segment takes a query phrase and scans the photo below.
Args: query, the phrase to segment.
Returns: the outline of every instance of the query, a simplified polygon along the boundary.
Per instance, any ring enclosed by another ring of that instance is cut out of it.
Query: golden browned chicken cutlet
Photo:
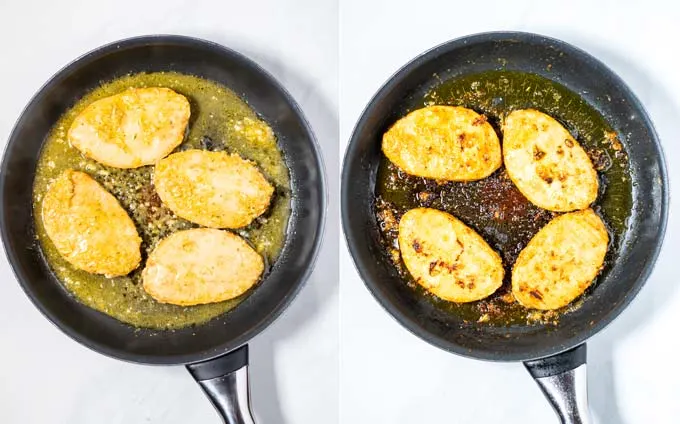
[[[264,259],[240,237],[227,231],[201,228],[176,232],[161,241],[149,256],[143,274],[143,287],[153,297],[160,302],[181,305],[194,305],[224,301],[239,296],[256,284],[264,270]]]
[[[501,149],[498,137],[490,124],[486,121],[486,117],[466,108],[449,106],[431,106],[413,111],[395,123],[383,136],[382,149],[387,158],[406,173],[417,176],[450,181],[471,181],[487,177],[501,166]]]
[[[190,150],[173,154],[159,162],[155,169],[154,182],[157,191],[163,203],[180,217],[201,225],[214,228],[240,228],[248,225],[257,217],[265,212],[269,206],[274,189],[258,169],[254,163],[243,159],[236,154],[198,150]]]
[[[85,108],[74,120],[68,132],[68,141],[85,155],[105,165],[118,168],[134,168],[155,163],[172,152],[183,140],[190,113],[190,105],[185,97],[167,88],[153,87],[155,88],[132,88],[121,93],[94,102]]]
[[[602,267],[608,246],[608,234],[604,224],[598,215],[591,209],[563,214],[554,219],[538,232],[521,252],[513,268],[512,275],[512,291],[515,298],[525,307],[546,310],[557,309],[567,305],[583,293],[590,285]]]
[[[76,268],[92,273],[113,276],[126,275],[137,267],[141,260],[140,250],[141,240],[133,222],[115,198],[87,174],[67,169],[49,187],[43,199],[41,212],[45,231],[61,255]]]
[[[400,220],[398,238],[402,258],[407,268],[415,280],[426,289],[441,298],[455,302],[469,302],[485,298],[495,292],[502,284],[504,272],[500,256],[483,240],[481,236],[450,214],[438,210],[426,208],[416,208],[408,211]]]
[[[534,110],[519,110],[511,113],[506,117],[503,127],[503,151],[504,161],[509,177],[528,200],[537,206],[548,210],[564,212],[587,208],[596,199],[598,191],[598,181],[596,172],[587,153],[563,126],[550,116]]]

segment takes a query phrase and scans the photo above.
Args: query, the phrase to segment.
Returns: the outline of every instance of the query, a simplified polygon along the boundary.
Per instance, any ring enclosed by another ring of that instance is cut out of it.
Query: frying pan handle
[[[186,365],[187,369],[203,390],[222,418],[225,424],[255,424],[250,407],[250,394],[248,378],[248,344],[243,346],[220,357],[203,362]]]
[[[525,366],[539,386],[559,416],[562,424],[591,424],[588,406],[587,392],[586,363],[587,356],[586,343],[568,351],[552,356],[524,362]]]

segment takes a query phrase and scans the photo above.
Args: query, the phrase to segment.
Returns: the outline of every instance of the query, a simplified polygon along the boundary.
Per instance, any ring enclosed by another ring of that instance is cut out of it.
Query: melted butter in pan
[[[130,75],[102,85],[76,103],[56,124],[43,146],[34,183],[34,210],[37,237],[48,263],[64,286],[82,303],[134,326],[158,329],[174,329],[202,323],[226,312],[238,305],[248,294],[220,303],[184,307],[156,302],[142,289],[141,272],[147,256],[160,240],[177,231],[197,227],[191,223],[176,216],[162,204],[151,183],[153,166],[146,166],[135,169],[118,169],[105,166],[83,156],[68,143],[66,134],[75,117],[92,102],[121,92],[131,87],[167,87],[187,97],[191,105],[191,116],[185,141],[175,150],[202,149],[235,153],[255,162],[276,190],[269,210],[245,228],[235,231],[250,243],[265,259],[266,263],[273,263],[283,247],[290,210],[290,182],[283,156],[277,145],[275,134],[242,99],[222,85],[193,76],[168,72]],[[88,173],[115,196],[133,220],[142,239],[142,265],[126,277],[109,278],[77,270],[62,258],[46,235],[40,213],[43,196],[49,184],[68,168]]]

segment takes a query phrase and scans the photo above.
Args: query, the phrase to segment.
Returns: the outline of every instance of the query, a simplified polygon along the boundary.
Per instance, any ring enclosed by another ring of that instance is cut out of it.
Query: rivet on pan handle
[[[524,362],[525,366],[539,386],[559,416],[562,424],[591,424],[588,406],[586,364],[587,354],[586,343],[574,348],[552,356]]]
[[[222,417],[225,424],[255,424],[250,407],[250,394],[248,378],[248,344],[217,358],[203,362],[187,365],[187,369],[203,390]]]

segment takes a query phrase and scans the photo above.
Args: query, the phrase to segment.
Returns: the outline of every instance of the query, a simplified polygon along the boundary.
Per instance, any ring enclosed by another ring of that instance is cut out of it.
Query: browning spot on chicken
[[[537,169],[537,175],[544,181],[550,185],[553,181],[553,175],[551,170],[545,167],[542,167]]]
[[[477,126],[481,125],[486,122],[487,122],[487,118],[485,115],[481,115],[475,119],[472,124],[473,126]]]
[[[462,134],[458,134],[457,139],[459,143],[461,152],[462,151],[464,151],[467,146],[465,142],[466,141],[466,137],[464,133],[460,133]]]
[[[448,263],[444,261],[439,260],[429,263],[429,275],[440,274],[434,271],[438,269],[445,272],[452,273],[460,267],[455,263]]]
[[[533,154],[535,160],[541,160],[544,156],[545,158],[546,153],[539,148],[539,147],[535,145]]]
[[[539,300],[542,300],[543,298],[542,294],[538,291],[537,290],[533,290],[529,292],[530,295],[535,298]]]
[[[443,261],[439,261],[438,264],[439,267],[444,268],[450,272],[451,272],[455,271],[458,267],[457,264],[453,263],[451,264]]]

